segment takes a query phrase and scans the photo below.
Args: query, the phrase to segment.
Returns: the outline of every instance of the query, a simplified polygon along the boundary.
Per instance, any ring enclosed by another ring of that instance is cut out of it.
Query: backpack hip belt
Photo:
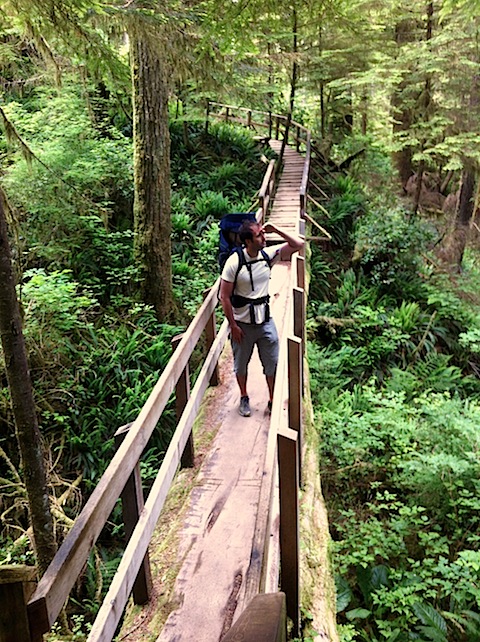
[[[268,295],[261,297],[255,298],[253,299],[234,294],[231,298],[232,307],[237,308],[243,307],[249,304],[250,316],[250,320],[251,324],[256,324],[254,306],[258,305],[265,304],[265,315],[264,322],[270,321],[270,311],[269,302],[270,296]]]

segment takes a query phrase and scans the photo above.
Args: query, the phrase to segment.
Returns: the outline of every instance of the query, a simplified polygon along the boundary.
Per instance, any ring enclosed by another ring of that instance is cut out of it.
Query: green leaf
[[[337,612],[341,612],[345,610],[348,606],[353,596],[352,591],[346,579],[339,576],[337,576],[335,581],[336,585],[336,608]]]
[[[361,608],[357,608],[352,610],[351,610],[346,613],[346,616],[348,620],[360,619],[364,619],[370,616],[371,615],[371,611]]]
[[[444,634],[447,632],[447,627],[444,619],[437,610],[427,603],[418,602],[413,605],[413,609],[415,614],[425,627],[435,629]]]

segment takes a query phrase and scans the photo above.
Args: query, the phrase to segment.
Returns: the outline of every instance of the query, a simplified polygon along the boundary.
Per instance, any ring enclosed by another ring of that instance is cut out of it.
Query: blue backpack
[[[244,213],[231,213],[223,216],[219,223],[219,244],[218,259],[220,271],[222,271],[226,261],[231,254],[238,248],[242,246],[238,233],[243,221],[248,220],[256,222],[256,216],[254,212],[248,212]]]

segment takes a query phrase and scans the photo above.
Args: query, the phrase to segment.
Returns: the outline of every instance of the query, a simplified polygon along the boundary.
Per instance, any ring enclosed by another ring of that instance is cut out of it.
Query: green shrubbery
[[[448,641],[472,642],[480,637],[480,558],[479,513],[480,382],[478,378],[478,309],[475,296],[480,270],[471,256],[466,271],[454,280],[435,273],[428,255],[434,237],[431,229],[420,221],[411,221],[401,209],[373,208],[348,221],[348,229],[341,232],[349,242],[335,241],[345,251],[329,263],[329,257],[312,248],[309,314],[311,388],[322,436],[322,485],[328,505],[337,578],[337,607],[342,640],[364,640],[369,642]],[[351,184],[346,202],[359,201],[351,194],[360,187]]]

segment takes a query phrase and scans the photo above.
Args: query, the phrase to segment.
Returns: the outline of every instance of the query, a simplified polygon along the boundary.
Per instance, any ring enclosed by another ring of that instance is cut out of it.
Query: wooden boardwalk
[[[303,157],[290,147],[286,146],[284,153],[284,167],[276,193],[272,209],[269,217],[269,221],[277,226],[282,227],[293,233],[297,231],[295,227],[299,217],[299,194],[305,162]],[[279,155],[281,148],[281,141],[271,140],[270,145],[275,152]],[[272,236],[268,242],[276,242],[282,240]]]
[[[220,640],[250,601],[258,576],[258,560],[263,552],[255,547],[266,538],[278,541],[278,520],[274,520],[276,527],[273,533],[263,532],[259,538],[259,530],[264,523],[265,506],[260,505],[262,480],[265,476],[265,459],[269,430],[275,430],[266,408],[268,399],[267,387],[256,351],[249,369],[249,388],[252,416],[246,419],[238,414],[239,394],[233,371],[230,345],[227,344],[221,361],[220,382],[205,413],[206,420],[216,435],[205,458],[188,501],[186,517],[175,550],[171,550],[171,565],[179,568],[173,594],[168,601],[173,607],[156,642],[215,642]],[[293,150],[287,148],[284,155],[284,168],[269,220],[277,225],[294,232],[299,213],[299,191],[303,169],[303,158]],[[272,312],[280,335],[283,331],[288,292],[290,262],[282,262],[274,267],[270,286]],[[271,578],[266,592],[277,591],[276,578]],[[272,141],[272,146],[277,153],[281,149],[278,141]],[[268,243],[277,242],[272,234]]]

